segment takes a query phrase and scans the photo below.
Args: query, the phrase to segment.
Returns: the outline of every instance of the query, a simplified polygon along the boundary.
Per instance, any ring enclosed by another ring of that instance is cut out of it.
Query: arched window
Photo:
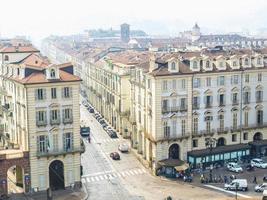
[[[4,61],[9,61],[9,57],[10,56],[6,55],[5,54]]]
[[[51,78],[55,78],[55,71],[56,70],[52,69],[50,71],[50,76]]]
[[[176,70],[176,66],[175,62],[172,62],[171,65],[171,70]]]
[[[262,62],[261,58],[257,58],[257,64],[260,65],[262,64]]]
[[[197,61],[193,61],[193,67],[195,70],[198,66],[198,65]]]

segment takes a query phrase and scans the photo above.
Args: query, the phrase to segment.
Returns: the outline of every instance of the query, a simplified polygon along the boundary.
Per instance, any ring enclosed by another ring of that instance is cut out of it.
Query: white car
[[[227,164],[227,168],[229,171],[236,172],[236,173],[243,172],[243,170],[241,166],[240,167],[237,163],[231,162]]]
[[[234,180],[230,183],[228,184],[227,182],[224,186],[225,189],[228,190],[237,190],[246,191],[248,190],[248,186],[247,181],[246,179],[236,179]]]
[[[123,143],[118,146],[119,151],[124,152],[128,152],[129,150],[129,145],[125,143]]]
[[[257,192],[262,192],[267,189],[267,183],[261,183],[263,184],[256,185],[254,189],[256,193]]]
[[[251,165],[259,168],[267,168],[267,163],[262,160],[263,159],[256,158],[251,160]]]

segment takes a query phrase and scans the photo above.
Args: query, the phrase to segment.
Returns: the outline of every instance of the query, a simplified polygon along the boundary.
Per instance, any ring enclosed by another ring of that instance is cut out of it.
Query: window
[[[56,88],[51,88],[51,97],[52,99],[56,99],[57,97]]]
[[[175,136],[177,131],[176,128],[177,121],[175,120],[173,120],[172,123],[172,135]]]
[[[222,68],[224,67],[224,63],[223,62],[219,62],[219,67]]]
[[[198,117],[194,117],[193,120],[193,133],[196,134],[198,133]]]
[[[60,121],[59,110],[51,110],[50,113],[50,121],[51,125],[61,124],[60,123]]]
[[[39,126],[46,125],[47,121],[46,116],[46,111],[37,111],[36,114],[36,125]]]
[[[248,127],[249,114],[248,111],[245,111],[244,114],[244,126],[247,127]]]
[[[63,117],[64,123],[68,123],[72,122],[72,109],[68,108],[67,108],[63,110]]]
[[[167,122],[165,122],[167,121],[163,122],[164,134],[165,139],[166,138],[170,136],[170,127],[169,127]]]
[[[169,104],[169,100],[165,99],[163,100],[162,101],[162,112],[164,112],[168,111]],[[141,122],[140,121],[140,123],[141,123]]]
[[[198,140],[197,139],[193,139],[193,148],[199,147],[198,146]]]
[[[244,104],[249,104],[250,102],[250,92],[246,91],[245,93],[244,91]]]
[[[181,82],[182,89],[185,89],[185,79],[182,79],[182,84]]]
[[[206,86],[209,87],[211,86],[211,79],[212,78],[208,77],[206,79]]]
[[[182,110],[186,110],[186,98],[181,98],[180,101],[180,109]]]
[[[186,127],[185,129],[186,125],[186,121],[187,120],[183,119],[181,121],[181,132],[183,137],[185,134],[185,133]]]
[[[140,124],[141,122],[141,111],[138,111],[138,120]]]
[[[235,130],[237,129],[237,114],[235,111],[233,114],[233,120],[232,118],[233,122],[232,120],[233,130]]]
[[[194,89],[195,88],[201,87],[200,86],[200,78],[195,78],[193,82]]]
[[[4,61],[9,61],[9,56],[7,55],[4,56]]]
[[[176,70],[176,66],[175,62],[172,62],[171,65],[171,70]]]
[[[225,115],[221,114],[219,116],[219,127],[220,131],[224,131],[224,116]]]
[[[50,76],[51,78],[55,78],[55,69],[51,69],[50,72]]]
[[[59,135],[55,134],[53,136],[53,149],[54,151],[58,151],[58,136]]]
[[[63,140],[64,144],[64,150],[67,151],[73,150],[73,134],[71,133],[65,133],[64,136],[64,142]]]
[[[232,78],[232,84],[238,84],[238,77],[239,79],[238,75],[233,75]]]
[[[210,61],[206,61],[206,68],[210,68]]]
[[[167,80],[164,80],[162,83],[162,89],[163,91],[167,91],[168,89],[168,84]]]
[[[249,64],[249,59],[247,58],[245,58],[245,66],[248,66]]]
[[[48,137],[44,135],[40,135],[42,136],[38,136],[37,139],[37,148],[39,153],[44,153],[48,151],[48,145],[49,147],[48,141]]]
[[[233,65],[234,67],[237,66],[237,61],[233,61]]]
[[[64,87],[63,90],[63,97],[66,98],[70,98],[71,96],[71,88],[69,87]]]
[[[176,90],[176,80],[172,80],[172,86],[173,90]]]
[[[198,68],[198,64],[197,61],[193,61],[193,69],[197,69]]]
[[[238,135],[234,134],[232,136],[232,142],[236,142],[237,140],[237,136]]]
[[[36,92],[36,99],[39,100],[44,100],[45,98],[45,89],[37,89]]]
[[[212,96],[208,95],[207,97],[206,95],[206,103],[205,101],[206,105],[206,108],[210,108],[212,105]]]
[[[258,82],[261,82],[262,80],[262,73],[258,73]]]
[[[259,90],[260,91],[256,91],[256,102],[258,103],[263,101],[263,91]]]
[[[209,133],[211,132],[211,121],[209,120],[207,121],[206,122],[206,132]]]
[[[20,74],[20,70],[21,69],[17,68],[17,76],[21,75]]]
[[[232,94],[232,102],[234,105],[238,104],[238,92],[237,94],[236,92]]]
[[[219,106],[224,106],[225,104],[225,95],[224,94],[220,94],[219,97]]]
[[[147,81],[147,88],[150,89],[151,87],[151,80],[149,78]]]
[[[248,83],[249,83],[249,74],[245,74],[245,82]]]
[[[248,134],[249,133],[245,132],[243,134],[243,140],[248,140]]]
[[[193,96],[193,109],[198,109],[199,107],[199,97],[195,96],[194,98]]]
[[[262,59],[261,58],[257,58],[257,65],[262,65]]]
[[[262,110],[258,110],[257,113],[257,123],[258,125],[262,125],[263,123],[263,111]]]
[[[217,85],[223,86],[225,83],[225,77],[223,76],[219,76],[218,79],[219,77],[218,82],[219,84]]]

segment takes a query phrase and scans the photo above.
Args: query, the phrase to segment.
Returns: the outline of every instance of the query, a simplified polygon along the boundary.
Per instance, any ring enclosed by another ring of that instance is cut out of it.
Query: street
[[[82,178],[82,182],[88,192],[90,200],[94,200],[98,199],[105,200],[146,199],[150,200],[163,199],[170,195],[174,199],[207,199],[223,199],[232,194],[224,193],[193,186],[186,183],[174,181],[159,177],[152,176],[149,171],[143,167],[143,166],[131,152],[123,154],[120,152],[121,160],[117,161],[112,160],[109,156],[110,153],[114,151],[118,151],[118,145],[122,142],[129,142],[120,137],[116,139],[110,138],[93,116],[92,114],[87,111],[85,107],[81,105],[81,121],[91,127],[91,143],[88,143],[87,139],[84,139],[86,150],[82,157],[83,174]]]

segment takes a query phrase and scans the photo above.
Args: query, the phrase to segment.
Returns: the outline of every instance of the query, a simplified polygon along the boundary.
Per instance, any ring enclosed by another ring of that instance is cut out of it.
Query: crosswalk
[[[146,173],[146,170],[138,168],[134,168],[136,169],[132,169],[120,172],[106,172],[89,175],[84,175],[82,178],[82,183],[89,183],[102,181],[110,179],[121,178],[125,177],[141,175]]]
[[[99,143],[104,144],[109,143],[118,142],[122,139],[118,138],[113,138],[99,139],[97,137],[97,139],[93,137],[91,139],[92,144],[93,143]],[[88,142],[88,140],[87,139],[83,139],[86,141],[84,142]]]

